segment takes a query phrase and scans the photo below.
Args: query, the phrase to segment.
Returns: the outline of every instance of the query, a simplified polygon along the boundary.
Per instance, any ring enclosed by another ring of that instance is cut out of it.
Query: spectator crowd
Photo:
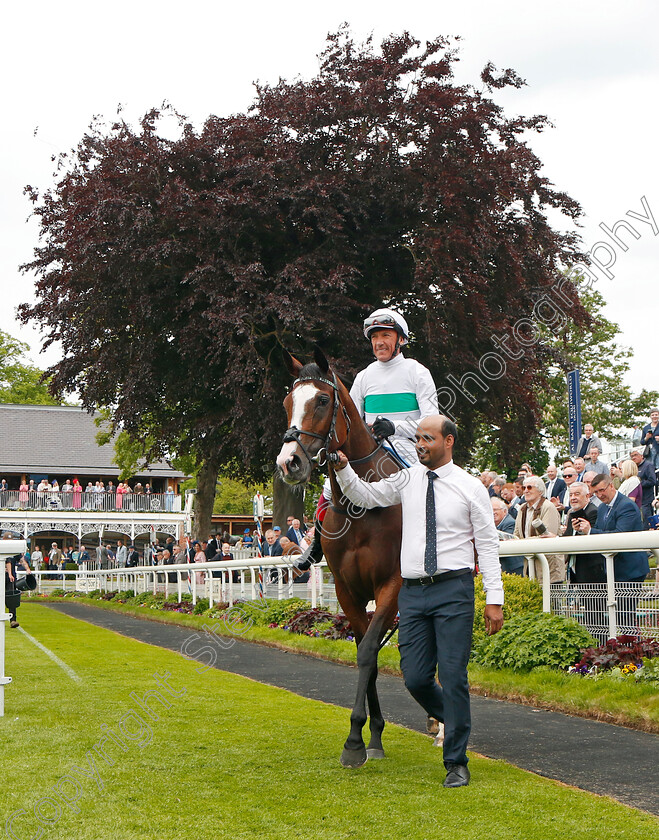
[[[641,430],[637,439],[641,445],[633,448],[627,457],[608,465],[602,458],[602,445],[591,424],[586,424],[573,457],[566,458],[559,464],[550,464],[543,477],[534,474],[529,463],[523,464],[512,482],[492,471],[483,471],[479,477],[490,495],[495,525],[501,540],[573,536],[585,534],[634,532],[659,527],[657,491],[659,484],[659,410],[651,412],[650,423]],[[600,554],[551,554],[547,556],[552,584],[568,580],[575,583],[602,583],[606,580],[605,557]],[[615,579],[621,582],[640,582],[650,573],[646,551],[638,552],[619,552],[614,559]],[[522,557],[501,557],[502,570],[513,574],[528,575],[528,560]],[[536,568],[536,574],[542,581],[542,569]]]
[[[38,483],[33,479],[26,479],[19,482],[15,488],[11,488],[5,478],[0,479],[0,509],[11,508],[25,510],[93,510],[106,511],[121,510],[146,511],[155,509],[173,510],[175,493],[172,487],[168,487],[164,493],[157,493],[149,483],[136,482],[132,487],[127,481],[115,483],[111,480],[105,482],[99,479],[93,483],[89,480],[84,487],[75,476],[72,482],[69,478],[61,486],[56,478],[51,481],[43,477]]]

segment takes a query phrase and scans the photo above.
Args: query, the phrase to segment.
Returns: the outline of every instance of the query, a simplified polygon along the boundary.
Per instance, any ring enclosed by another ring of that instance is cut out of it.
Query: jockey
[[[406,320],[397,311],[381,307],[364,320],[364,335],[370,342],[376,360],[358,374],[350,391],[350,395],[358,410],[377,439],[389,439],[395,450],[409,466],[417,462],[414,435],[419,421],[426,416],[439,413],[436,388],[430,371],[418,362],[403,356],[401,349],[409,340],[409,330]],[[320,527],[331,497],[330,483],[327,479],[318,504],[313,542],[300,558],[299,568],[308,568],[311,562],[318,563],[322,558]]]

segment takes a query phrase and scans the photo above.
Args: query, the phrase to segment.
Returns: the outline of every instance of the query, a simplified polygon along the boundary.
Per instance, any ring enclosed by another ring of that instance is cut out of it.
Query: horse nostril
[[[301,460],[297,455],[293,455],[287,462],[287,467],[289,472],[298,472],[300,468],[301,464]]]

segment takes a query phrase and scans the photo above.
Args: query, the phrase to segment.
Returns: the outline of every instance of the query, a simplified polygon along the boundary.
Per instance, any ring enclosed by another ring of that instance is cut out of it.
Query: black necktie
[[[435,506],[433,480],[438,476],[432,471],[427,472],[428,483],[426,497],[426,542],[424,562],[424,569],[427,576],[431,576],[437,571],[437,558]]]

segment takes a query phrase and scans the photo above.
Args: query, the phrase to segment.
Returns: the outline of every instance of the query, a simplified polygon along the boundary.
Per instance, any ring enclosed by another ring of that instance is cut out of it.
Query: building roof
[[[66,474],[72,478],[74,474],[119,476],[120,469],[113,463],[114,449],[112,442],[100,447],[96,442],[96,436],[99,430],[94,422],[95,416],[76,406],[24,405],[0,404],[0,473]],[[164,462],[157,462],[137,475],[141,476],[183,479],[184,474],[175,470]]]

